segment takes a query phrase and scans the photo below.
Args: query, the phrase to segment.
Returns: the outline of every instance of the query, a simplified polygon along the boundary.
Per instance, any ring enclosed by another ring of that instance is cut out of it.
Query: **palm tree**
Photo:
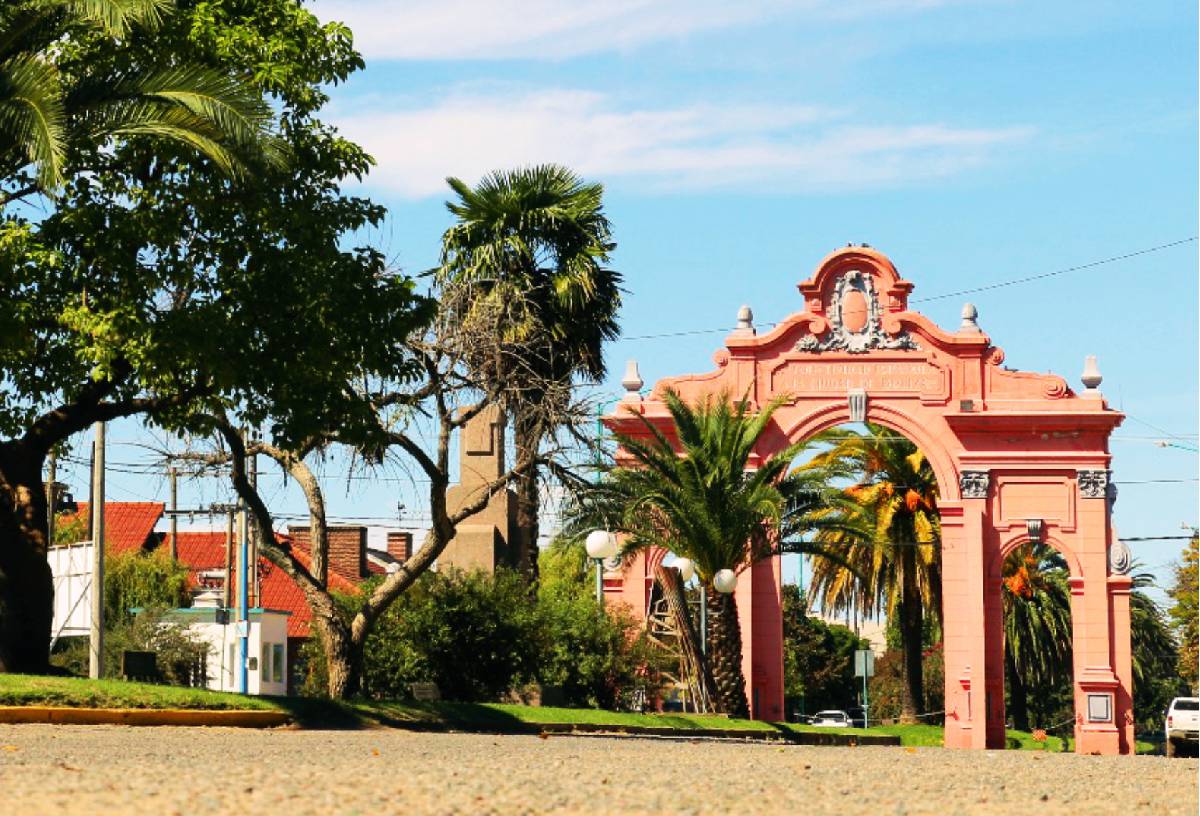
[[[924,698],[922,654],[926,613],[940,626],[941,598],[940,520],[937,508],[937,483],[930,463],[913,443],[880,426],[868,424],[865,434],[839,428],[815,436],[813,442],[830,446],[801,468],[835,479],[853,478],[854,482],[843,491],[851,507],[835,511],[852,515],[842,525],[819,531],[814,539],[829,551],[841,552],[840,560],[818,552],[814,558],[811,591],[825,610],[836,612],[855,606],[865,617],[883,611],[898,624],[904,654],[905,680],[901,719],[914,722]]]
[[[614,246],[602,203],[603,185],[585,182],[567,168],[551,164],[489,174],[473,188],[455,177],[447,180],[458,200],[446,203],[458,222],[445,232],[438,278],[445,290],[443,301],[452,320],[485,320],[500,327],[502,341],[499,358],[468,358],[470,364],[487,382],[502,384],[508,411],[512,414],[518,466],[535,458],[542,440],[555,431],[575,376],[598,382],[605,374],[601,344],[618,336],[617,314],[621,301],[621,275],[606,266]],[[528,464],[518,483],[517,520],[530,570],[535,570],[538,532],[538,469]]]
[[[791,460],[805,447],[801,442],[773,455],[755,470],[748,470],[749,457],[782,400],[776,400],[754,414],[745,399],[734,404],[725,393],[691,406],[670,390],[663,396],[673,421],[678,445],[644,418],[640,418],[649,438],[617,434],[618,442],[635,464],[611,469],[599,483],[580,497],[573,525],[581,530],[600,524],[625,535],[623,555],[650,548],[663,548],[692,560],[707,597],[706,657],[713,678],[715,703],[719,711],[742,717],[748,712],[742,663],[742,643],[734,595],[715,591],[713,577],[723,569],[741,570],[777,552],[782,519],[790,506],[795,511],[816,513],[829,494],[811,473],[786,473]]]
[[[74,144],[100,145],[114,137],[157,137],[188,145],[207,157],[228,175],[237,175],[244,167],[243,159],[254,154],[278,163],[279,149],[266,133],[271,120],[270,108],[251,86],[235,78],[164,54],[160,66],[134,69],[122,65],[114,69],[84,65],[63,69],[63,40],[100,33],[121,43],[138,30],[153,30],[171,10],[170,0],[17,0],[0,10],[0,183],[10,188],[0,194],[0,206],[34,193],[52,194],[65,180],[67,155]]]
[[[1044,689],[1056,687],[1071,677],[1072,638],[1068,570],[1064,557],[1048,545],[1027,543],[1018,547],[1005,559],[1002,570],[1002,592],[1004,623],[1005,669],[1010,707],[1015,728],[1027,732],[1030,727],[1028,699],[1030,688]]]

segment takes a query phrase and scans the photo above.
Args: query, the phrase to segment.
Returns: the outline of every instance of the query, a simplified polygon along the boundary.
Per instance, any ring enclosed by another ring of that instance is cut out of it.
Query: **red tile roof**
[[[287,631],[289,637],[309,637],[311,629],[312,612],[300,587],[282,570],[260,557],[261,595],[257,605],[266,608],[289,612]],[[195,573],[206,570],[221,569],[225,566],[225,535],[223,531],[204,532],[184,531],[178,534],[177,552],[179,560],[187,565],[196,581]],[[329,579],[330,590],[352,594],[358,590],[354,583],[331,571]],[[297,548],[292,552],[305,569],[312,569],[307,553]],[[278,536],[281,544],[288,544],[286,537]]]
[[[105,502],[105,542],[109,553],[120,553],[133,550],[152,548],[156,542],[152,537],[154,529],[166,508],[163,503],[147,502]],[[77,513],[65,520],[69,521],[79,518],[86,522],[89,517],[90,507],[89,502],[79,502]]]

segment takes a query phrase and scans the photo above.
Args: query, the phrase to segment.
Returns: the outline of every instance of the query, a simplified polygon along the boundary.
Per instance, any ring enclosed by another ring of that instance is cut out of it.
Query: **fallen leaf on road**
[[[20,750],[18,746],[14,745],[4,745],[2,750],[13,752]]]

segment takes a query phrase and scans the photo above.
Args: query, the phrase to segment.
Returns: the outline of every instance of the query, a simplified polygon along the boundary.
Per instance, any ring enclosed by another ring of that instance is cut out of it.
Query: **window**
[[[284,668],[285,661],[284,648],[284,644],[276,644],[272,645],[274,660],[272,678],[274,682],[280,683],[284,682]]]
[[[270,670],[271,666],[270,662],[271,656],[271,644],[264,642],[262,643],[261,672],[260,682],[269,681],[271,674]]]
[[[1193,711],[1200,710],[1200,700],[1190,699],[1176,699],[1173,705],[1173,709],[1177,711]]]

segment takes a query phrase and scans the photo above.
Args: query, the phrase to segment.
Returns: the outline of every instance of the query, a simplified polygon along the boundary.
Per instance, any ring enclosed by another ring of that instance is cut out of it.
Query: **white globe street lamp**
[[[730,594],[736,589],[737,583],[737,575],[732,569],[721,569],[713,577],[713,585],[716,590],[724,594]]]
[[[585,546],[588,556],[596,562],[596,595],[598,603],[603,604],[603,562],[615,556],[618,551],[617,537],[609,531],[597,529],[588,534],[585,541]]]
[[[682,580],[685,584],[692,579],[695,574],[695,568],[691,559],[681,557],[677,557],[674,563],[675,568],[679,571]]]

